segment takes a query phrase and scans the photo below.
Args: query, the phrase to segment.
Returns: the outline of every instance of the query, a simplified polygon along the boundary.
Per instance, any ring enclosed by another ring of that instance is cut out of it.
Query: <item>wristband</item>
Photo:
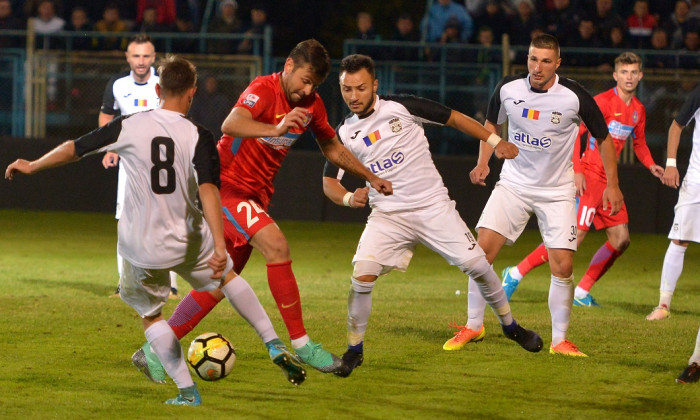
[[[502,140],[497,134],[493,133],[492,132],[486,141],[486,143],[490,145],[491,147],[495,148],[498,143]]]
[[[347,192],[344,196],[342,202],[343,200],[343,204],[348,207],[351,207],[350,202],[350,200],[354,194],[355,193]]]
[[[676,167],[676,159],[674,158],[667,158],[666,165],[667,167],[672,166],[672,167]]]

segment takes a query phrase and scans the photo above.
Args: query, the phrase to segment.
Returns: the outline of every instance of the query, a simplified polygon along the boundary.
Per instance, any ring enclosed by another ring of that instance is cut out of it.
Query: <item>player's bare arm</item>
[[[369,188],[367,187],[357,188],[354,192],[350,193],[341,183],[337,178],[323,176],[323,190],[325,195],[334,203],[341,206],[346,206],[354,208],[360,208],[365,207],[368,201]]]
[[[316,138],[317,142],[324,156],[332,163],[348,172],[369,182],[372,187],[383,195],[389,195],[393,194],[393,188],[391,182],[378,177],[371,172],[342,144],[336,136],[329,139],[324,139]]]
[[[477,164],[473,170],[469,173],[471,184],[486,186],[485,179],[490,174],[490,169],[488,165],[489,160],[495,149],[485,142],[480,142],[479,153]],[[488,121],[487,120],[484,124],[485,129],[489,132],[494,134],[500,132],[500,125],[494,124]]]
[[[7,167],[5,174],[5,179],[12,180],[15,173],[21,173],[29,175],[36,173],[43,170],[63,165],[64,164],[76,161],[80,159],[75,153],[75,145],[73,140],[68,140],[50,151],[38,159],[33,161],[29,161],[22,159],[18,159]]]
[[[100,112],[98,118],[98,127],[102,127],[110,122],[114,119],[114,115],[107,114],[103,112]]]
[[[668,158],[664,173],[661,178],[661,182],[665,185],[672,188],[677,189],[680,184],[680,178],[678,170],[675,164],[675,160],[677,155],[677,151],[679,146],[681,133],[684,127],[674,120],[669,128],[667,146],[667,158]],[[670,166],[669,163],[673,163]]]
[[[208,224],[214,240],[214,253],[208,261],[208,266],[213,270],[212,279],[221,278],[226,267],[226,250],[223,227],[223,218],[221,202],[218,188],[213,183],[204,183],[199,186],[199,194],[205,219]]]
[[[623,202],[623,196],[619,186],[617,167],[617,160],[612,138],[609,133],[602,141],[598,141],[600,153],[607,179],[607,185],[603,193],[603,210],[610,208],[610,216],[618,213],[622,206]]]
[[[495,144],[495,149],[496,157],[500,159],[511,159],[516,157],[520,150],[512,143],[502,141],[499,135],[488,130],[472,118],[457,111],[452,110],[446,125],[454,128],[466,134],[477,138],[493,147]]]

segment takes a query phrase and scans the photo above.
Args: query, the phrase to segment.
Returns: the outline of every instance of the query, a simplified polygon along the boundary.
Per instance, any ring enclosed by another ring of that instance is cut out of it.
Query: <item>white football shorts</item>
[[[522,189],[516,190],[499,181],[495,186],[477,224],[477,230],[482,227],[490,229],[504,236],[508,245],[513,245],[525,228],[532,214],[535,214],[538,220],[539,229],[546,247],[556,249],[568,249],[576,251],[577,247],[576,234],[577,234],[575,192],[575,187],[572,182],[571,188],[565,188],[543,192]]]
[[[700,184],[686,182],[687,178],[682,183],[680,188],[678,201],[674,209],[675,214],[673,224],[669,233],[668,238],[673,240],[690,241],[700,243]]]
[[[353,261],[372,261],[400,271],[406,271],[417,244],[421,243],[439,254],[452,265],[460,266],[473,259],[485,254],[476,242],[474,236],[456,210],[454,201],[445,200],[424,208],[390,212],[372,211],[360,239]]]
[[[163,269],[151,269],[134,266],[126,258],[122,258],[122,265],[120,283],[120,295],[122,300],[137,311],[141,317],[157,315],[168,300],[171,284],[169,273],[171,271],[175,272],[192,286],[196,291],[210,291],[216,289],[221,284],[221,279],[211,279],[212,271],[206,263],[213,252],[213,246],[209,246],[211,250],[208,254],[201,254],[198,260],[184,262],[176,266]],[[227,273],[233,269],[233,262],[227,253],[227,264],[223,273]],[[203,259],[201,255],[207,255]]]

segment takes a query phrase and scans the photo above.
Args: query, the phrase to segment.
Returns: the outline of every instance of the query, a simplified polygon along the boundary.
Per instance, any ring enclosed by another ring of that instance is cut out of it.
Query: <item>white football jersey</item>
[[[117,118],[108,124],[81,137],[75,143],[77,156],[107,151],[118,152],[127,175],[124,209],[118,224],[118,253],[134,265],[143,268],[169,268],[188,260],[197,258],[202,242],[212,240],[211,233],[197,205],[198,184],[211,183],[219,186],[219,159],[215,141],[211,132],[187,119],[183,114],[167,110],[157,109]]]
[[[508,141],[519,147],[519,153],[516,158],[505,160],[500,175],[500,180],[516,189],[520,187],[542,191],[559,187],[571,187],[574,183],[574,176],[572,158],[574,146],[581,121],[585,123],[594,138],[603,139],[607,136],[608,131],[604,117],[591,95],[580,85],[571,79],[561,78],[555,74],[555,84],[549,89],[544,91],[531,87],[527,73],[518,75],[505,77],[497,86],[488,105],[487,120],[494,124],[502,124],[508,120]]]
[[[693,133],[693,144],[688,168],[684,180],[694,183],[700,183],[700,86],[697,86],[691,93],[682,106],[675,120],[678,124],[684,127],[690,124],[691,120],[695,118],[695,127]]]
[[[370,115],[361,118],[354,114],[350,114],[337,129],[338,136],[346,147],[374,174],[393,183],[393,195],[385,196],[370,187],[370,207],[383,211],[406,210],[425,207],[438,201],[449,199],[447,190],[434,164],[422,124],[426,122],[444,125],[450,117],[451,110],[443,105],[426,99],[408,95],[377,96],[374,108]],[[343,172],[327,162],[323,176],[342,178]]]

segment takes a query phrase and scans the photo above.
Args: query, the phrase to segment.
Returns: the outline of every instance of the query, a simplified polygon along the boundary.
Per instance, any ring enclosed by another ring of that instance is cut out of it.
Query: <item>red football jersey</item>
[[[223,135],[218,144],[218,148],[221,161],[221,173],[222,189],[241,197],[254,199],[266,210],[274,190],[273,181],[281,165],[289,150],[305,130],[310,128],[316,138],[329,139],[335,136],[335,132],[328,122],[325,106],[318,93],[315,93],[298,105],[309,110],[304,129],[295,129],[280,137],[234,138],[228,135]],[[270,75],[257,77],[240,96],[234,107],[243,107],[250,111],[254,120],[269,124],[278,124],[295,106],[290,105],[281,86],[281,72]]]
[[[594,98],[605,118],[609,132],[613,140],[618,159],[626,141],[631,136],[636,156],[645,167],[649,168],[654,162],[645,140],[645,132],[646,114],[644,106],[636,97],[632,97],[629,107],[618,95],[616,87],[595,96]],[[584,171],[588,174],[600,177],[605,182],[606,176],[596,139],[589,135],[584,124],[580,125],[578,146],[582,137],[587,138],[585,151],[579,162],[577,158],[579,154],[578,150],[574,150],[574,168],[576,173]]]

